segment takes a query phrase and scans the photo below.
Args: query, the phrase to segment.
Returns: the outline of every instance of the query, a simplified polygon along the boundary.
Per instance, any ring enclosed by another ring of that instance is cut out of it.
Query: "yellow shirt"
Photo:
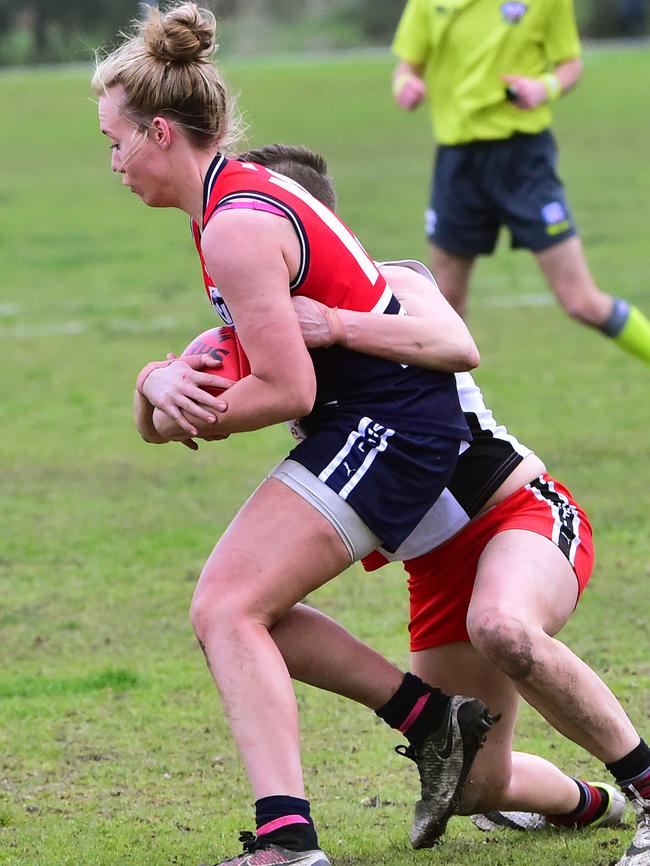
[[[561,63],[580,56],[580,46],[572,0],[529,0],[525,2],[504,2],[500,0],[407,0],[393,43],[393,50],[399,58],[411,64],[425,67],[424,76],[428,91],[435,137],[441,144],[456,144],[474,141],[507,138],[517,132],[536,133],[551,125],[551,112],[547,103],[529,111],[519,110],[506,100],[502,73],[537,78]]]

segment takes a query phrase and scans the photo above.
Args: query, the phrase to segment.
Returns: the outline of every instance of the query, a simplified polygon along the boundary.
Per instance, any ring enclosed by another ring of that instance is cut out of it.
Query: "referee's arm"
[[[501,77],[512,94],[513,105],[523,110],[533,109],[542,104],[554,101],[574,87],[582,76],[583,66],[581,58],[577,57],[558,64],[552,71],[538,78],[530,78],[516,75],[506,74]]]
[[[413,64],[402,60],[396,66],[393,73],[393,96],[398,106],[410,111],[418,107],[426,99],[427,91],[423,78],[424,64]]]
[[[562,95],[572,89],[579,81],[582,76],[583,70],[583,64],[581,58],[578,57],[559,64],[555,67],[553,74],[556,76],[560,85],[560,93],[557,95]]]
[[[427,63],[430,59],[431,47],[430,39],[429,0],[407,0],[396,30],[392,45],[392,51],[399,58],[393,74],[393,96],[399,106],[409,111],[415,109],[426,99],[427,89],[423,79]]]

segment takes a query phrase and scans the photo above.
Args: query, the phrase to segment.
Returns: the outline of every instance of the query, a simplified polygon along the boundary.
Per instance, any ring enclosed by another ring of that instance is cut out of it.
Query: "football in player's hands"
[[[182,357],[193,355],[208,354],[221,362],[221,366],[215,368],[203,367],[202,372],[210,373],[236,382],[250,374],[250,365],[237,337],[235,329],[230,326],[222,326],[207,330],[195,337],[182,353]],[[219,396],[226,389],[215,387],[204,389],[214,396]]]

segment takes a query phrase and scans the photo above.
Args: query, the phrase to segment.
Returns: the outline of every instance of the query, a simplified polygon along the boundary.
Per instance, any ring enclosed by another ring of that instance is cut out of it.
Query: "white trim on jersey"
[[[491,411],[485,404],[481,390],[470,373],[464,372],[455,374],[457,388],[462,411],[466,414],[473,414],[477,419],[480,429],[491,433],[494,438],[508,442],[515,452],[525,457],[533,453],[531,449],[522,444],[513,436],[509,434],[505,426],[497,424]]]
[[[375,285],[379,278],[379,271],[355,237],[333,213],[317,199],[305,190],[301,185],[282,175],[270,171],[271,176],[270,181],[291,194],[299,198],[313,210],[317,215],[339,239],[357,262],[372,285]]]
[[[345,444],[325,468],[320,472],[318,476],[321,481],[326,482],[336,469],[342,464],[357,440],[364,434],[360,429],[364,424],[364,432],[370,419],[365,417],[360,423],[358,429],[350,433]]]
[[[576,553],[581,542],[580,537],[580,526],[581,522],[579,514],[575,506],[570,503],[567,497],[556,489],[553,481],[549,479],[543,482],[552,494],[558,498],[563,505],[559,506],[545,495],[535,484],[525,485],[541,503],[545,503],[550,509],[554,522],[552,533],[552,540],[567,557],[571,566],[574,566]],[[571,524],[570,528],[574,536],[571,542],[568,552],[564,551],[559,543],[562,527],[567,525],[567,514],[571,515]]]
[[[387,284],[379,299],[369,312],[373,313],[384,313],[394,296],[390,288]],[[400,305],[400,313],[403,311]],[[405,367],[409,365],[401,365]]]
[[[431,271],[421,262],[416,260],[392,260],[390,261],[375,262],[378,268],[385,266],[388,267],[402,267],[407,268],[423,276],[437,288],[440,289]]]
[[[214,166],[212,171],[207,180],[206,193],[206,199],[204,203],[204,209],[208,202],[212,193],[212,189],[216,178],[223,166],[226,160],[225,156],[222,155]]]

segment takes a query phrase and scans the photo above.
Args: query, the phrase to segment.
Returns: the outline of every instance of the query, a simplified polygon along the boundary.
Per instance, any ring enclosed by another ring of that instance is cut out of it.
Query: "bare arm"
[[[147,384],[149,376],[139,390],[137,385],[134,395],[134,417],[136,428],[145,442],[156,444],[164,444],[169,440],[160,434],[154,422],[154,411],[165,414],[154,405],[144,392],[151,392],[155,399],[164,394],[164,382],[158,377]],[[189,438],[188,431],[193,431],[197,418],[195,412],[204,413],[205,417],[214,417],[209,410],[203,408],[198,404],[193,403],[183,410],[183,423],[187,425],[185,429],[185,439],[180,440],[192,450],[196,450],[198,446]],[[221,361],[207,354],[184,357],[181,363],[191,370],[200,371],[208,367],[215,368],[221,366]],[[230,380],[220,376],[210,375],[209,384],[214,387],[228,389],[233,384]],[[218,405],[223,402],[215,399],[206,393],[201,399],[208,397]],[[173,355],[169,354],[168,361],[177,358]],[[175,426],[180,429],[180,425],[175,421]],[[170,421],[174,421],[173,416],[169,416]]]
[[[373,355],[397,362],[450,372],[466,371],[477,366],[480,359],[478,350],[464,322],[444,298],[434,283],[407,267],[383,266],[380,270],[409,316],[391,316],[338,309],[334,317],[323,304],[299,297],[294,299],[304,337],[308,347],[315,348],[341,343],[356,351]]]
[[[238,335],[251,366],[251,374],[233,385],[228,392],[227,409],[219,413],[216,421],[195,420],[198,436],[223,435],[257,429],[307,414],[312,408],[316,390],[315,375],[291,301],[289,289],[290,275],[288,262],[297,257],[298,241],[290,224],[273,216],[246,210],[237,210],[219,214],[210,221],[203,235],[202,244],[207,267],[236,322]],[[182,433],[169,418],[155,412],[154,422],[159,433],[168,439],[181,437]]]
[[[159,444],[163,444],[167,441],[158,431],[155,426],[153,421],[154,407],[145,396],[136,389],[134,393],[134,418],[136,427],[143,440],[148,443]]]
[[[561,86],[561,96],[576,86],[582,76],[583,70],[583,64],[581,58],[575,58],[559,64],[555,69],[554,73],[557,77]]]
[[[502,75],[504,82],[512,89],[516,96],[513,100],[513,105],[522,110],[529,110],[547,102],[553,101],[573,88],[578,82],[582,75],[583,65],[580,58],[575,58],[559,64],[551,73],[540,78],[530,78],[514,75]]]

